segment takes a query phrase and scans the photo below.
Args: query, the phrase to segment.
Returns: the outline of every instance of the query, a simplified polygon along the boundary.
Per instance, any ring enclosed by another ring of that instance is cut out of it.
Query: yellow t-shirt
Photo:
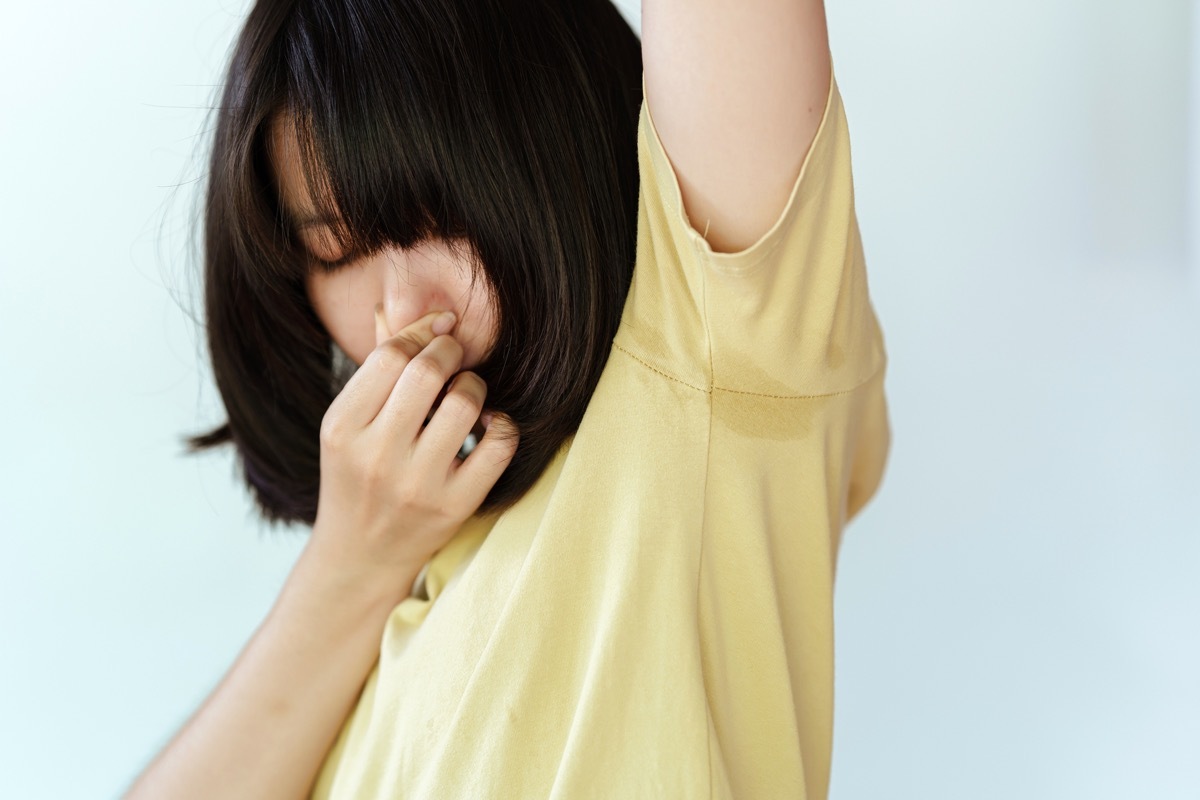
[[[312,797],[325,798],[826,798],[831,757],[833,686],[833,588],[841,529],[876,491],[888,456],[890,432],[884,393],[885,348],[869,296],[854,206],[848,129],[837,85],[832,76],[824,116],[784,211],[762,239],[738,254],[716,254],[686,219],[675,173],[643,102],[638,134],[641,183],[636,271],[606,367],[579,428],[528,494],[499,518],[472,517],[428,565],[424,591],[396,605],[383,631],[380,659],[319,774]]]

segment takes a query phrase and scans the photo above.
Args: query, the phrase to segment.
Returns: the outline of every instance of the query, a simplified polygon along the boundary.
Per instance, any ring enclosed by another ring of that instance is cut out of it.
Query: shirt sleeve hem
[[[742,250],[730,253],[713,251],[711,245],[691,223],[684,209],[679,181],[656,129],[645,91],[645,75],[642,76],[643,101],[642,112],[650,146],[650,153],[657,180],[662,189],[663,199],[700,258],[714,267],[731,274],[750,270],[767,258],[782,240],[783,235],[800,202],[801,190],[813,181],[805,179],[815,155],[830,136],[826,131],[830,127],[838,91],[830,54],[830,80],[821,121],[802,163],[798,176],[794,182],[786,204],[769,229],[752,244]]]

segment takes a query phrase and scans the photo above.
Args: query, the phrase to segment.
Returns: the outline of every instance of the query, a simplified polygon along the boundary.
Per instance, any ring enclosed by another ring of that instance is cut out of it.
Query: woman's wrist
[[[319,602],[335,604],[357,618],[376,612],[388,612],[411,593],[414,583],[425,562],[414,559],[374,560],[338,547],[334,537],[313,535],[303,550],[288,580],[303,585],[305,594],[312,594]]]
[[[388,570],[349,558],[350,553],[336,551],[340,540],[324,536],[311,538],[294,565],[272,609],[215,691],[196,714],[130,788],[128,798],[246,797],[265,798],[306,796],[322,762],[380,653],[381,638],[392,608],[406,596],[420,567],[403,564]]]

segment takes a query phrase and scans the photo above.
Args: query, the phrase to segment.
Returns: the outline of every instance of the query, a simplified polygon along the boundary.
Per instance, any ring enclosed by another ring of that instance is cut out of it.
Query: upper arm
[[[830,56],[823,0],[642,0],[642,46],[646,100],[662,143],[678,177],[685,212],[693,227],[705,237],[714,252],[740,252],[754,243],[771,227],[785,205],[819,126],[830,85]]]

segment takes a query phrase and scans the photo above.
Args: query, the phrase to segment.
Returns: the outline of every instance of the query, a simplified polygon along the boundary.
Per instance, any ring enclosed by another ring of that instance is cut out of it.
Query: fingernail
[[[432,329],[435,334],[440,335],[449,332],[455,323],[456,316],[453,312],[447,311],[437,316],[432,324]]]

